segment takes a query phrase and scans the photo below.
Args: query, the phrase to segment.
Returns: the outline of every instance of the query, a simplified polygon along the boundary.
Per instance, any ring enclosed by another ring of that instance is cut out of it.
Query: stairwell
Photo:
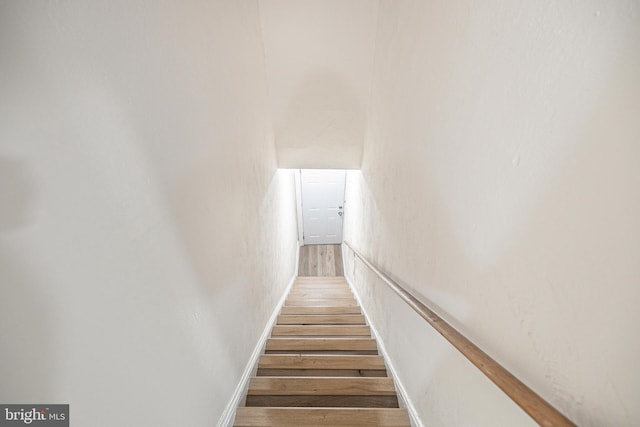
[[[278,317],[258,366],[257,375],[250,380],[245,406],[238,408],[234,425],[238,427],[277,426],[410,426],[407,410],[400,407],[392,378],[388,376],[383,358],[378,352],[376,341],[344,277],[298,277],[292,288]]]

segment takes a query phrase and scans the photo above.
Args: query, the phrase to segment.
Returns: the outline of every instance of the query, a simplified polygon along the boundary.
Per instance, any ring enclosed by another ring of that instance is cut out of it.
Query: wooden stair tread
[[[303,294],[292,293],[288,296],[287,301],[308,300],[337,300],[337,302],[344,300],[353,300],[355,296],[345,293],[334,293],[316,292],[311,293]]]
[[[320,293],[324,293],[345,294],[348,296],[352,295],[351,289],[347,285],[327,286],[317,286],[294,286],[291,288],[290,295],[294,295],[296,294],[308,296],[308,294]]]
[[[280,315],[292,315],[331,314],[362,314],[362,313],[359,307],[341,306],[293,306],[284,306],[281,310]]]
[[[327,290],[352,290],[347,283],[296,283],[290,288],[294,291],[299,290],[314,290],[318,289]]]
[[[293,290],[300,289],[346,289],[351,290],[350,286],[345,282],[310,282],[296,282],[292,287]]]
[[[318,282],[314,283],[306,282],[297,282],[291,287],[294,289],[298,288],[321,289],[339,288],[340,289],[351,289],[347,282]]]
[[[329,299],[325,298],[321,299],[306,299],[302,298],[294,299],[287,299],[285,302],[285,306],[320,306],[327,307],[325,306],[340,307],[358,307],[357,301],[353,298]]]
[[[352,298],[330,299],[290,299],[286,300],[284,306],[308,307],[309,306],[336,307],[358,307],[358,304],[356,300]]]
[[[325,337],[332,336],[362,336],[371,337],[371,332],[369,326],[363,325],[275,325],[272,331],[272,337],[287,336],[296,336],[300,337],[309,336],[321,336]]]
[[[250,381],[248,395],[344,395],[355,395],[364,396],[368,395],[387,396],[396,396],[394,384],[392,379],[387,377],[381,378],[372,377],[364,378],[326,377],[253,377]]]
[[[271,338],[267,340],[266,350],[377,350],[376,340],[369,338],[281,338]]]
[[[328,305],[339,306],[349,306],[354,303],[357,305],[358,303],[353,296],[324,296],[320,295],[313,298],[298,297],[298,296],[293,295],[288,297],[284,303],[286,305],[297,305],[303,303],[310,305],[317,305],[324,306]]]
[[[279,426],[286,427],[293,426],[316,427],[326,426],[343,427],[369,427],[373,426],[384,427],[410,427],[410,422],[406,409],[388,408],[291,408],[242,407],[238,408],[234,427],[266,427]]]
[[[277,319],[277,325],[312,325],[329,324],[335,325],[342,324],[346,325],[350,324],[361,325],[365,325],[365,319],[363,315],[359,314],[333,315],[327,315],[323,314],[317,315],[313,314],[309,315],[279,315]]]
[[[299,368],[328,369],[385,369],[385,365],[382,356],[372,355],[263,355],[259,362],[259,367],[266,368],[286,368],[284,367]]]
[[[288,298],[289,300],[302,299],[350,299],[354,298],[353,293],[346,291],[319,291],[305,291],[291,292]]]
[[[346,285],[326,285],[322,286],[312,285],[314,286],[306,285],[300,286],[293,286],[290,292],[290,295],[303,294],[317,293],[336,294],[343,294],[348,296],[352,296],[353,294],[350,288]]]

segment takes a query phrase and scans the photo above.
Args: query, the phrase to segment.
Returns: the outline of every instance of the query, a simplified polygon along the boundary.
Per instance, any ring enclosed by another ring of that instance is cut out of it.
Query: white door
[[[316,244],[340,244],[342,240],[343,213],[346,171],[342,170],[301,170],[301,190],[303,225],[303,241],[305,245]]]

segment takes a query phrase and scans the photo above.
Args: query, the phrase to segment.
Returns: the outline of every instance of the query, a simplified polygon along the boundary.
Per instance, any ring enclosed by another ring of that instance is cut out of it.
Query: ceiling
[[[260,0],[260,8],[270,106],[279,168],[359,168],[361,162],[375,41],[378,2],[369,0]]]

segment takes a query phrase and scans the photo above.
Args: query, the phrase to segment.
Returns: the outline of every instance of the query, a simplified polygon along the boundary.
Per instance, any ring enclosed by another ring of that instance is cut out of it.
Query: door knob
[[[343,214],[343,212],[339,211],[338,214],[340,216],[344,215]]]

